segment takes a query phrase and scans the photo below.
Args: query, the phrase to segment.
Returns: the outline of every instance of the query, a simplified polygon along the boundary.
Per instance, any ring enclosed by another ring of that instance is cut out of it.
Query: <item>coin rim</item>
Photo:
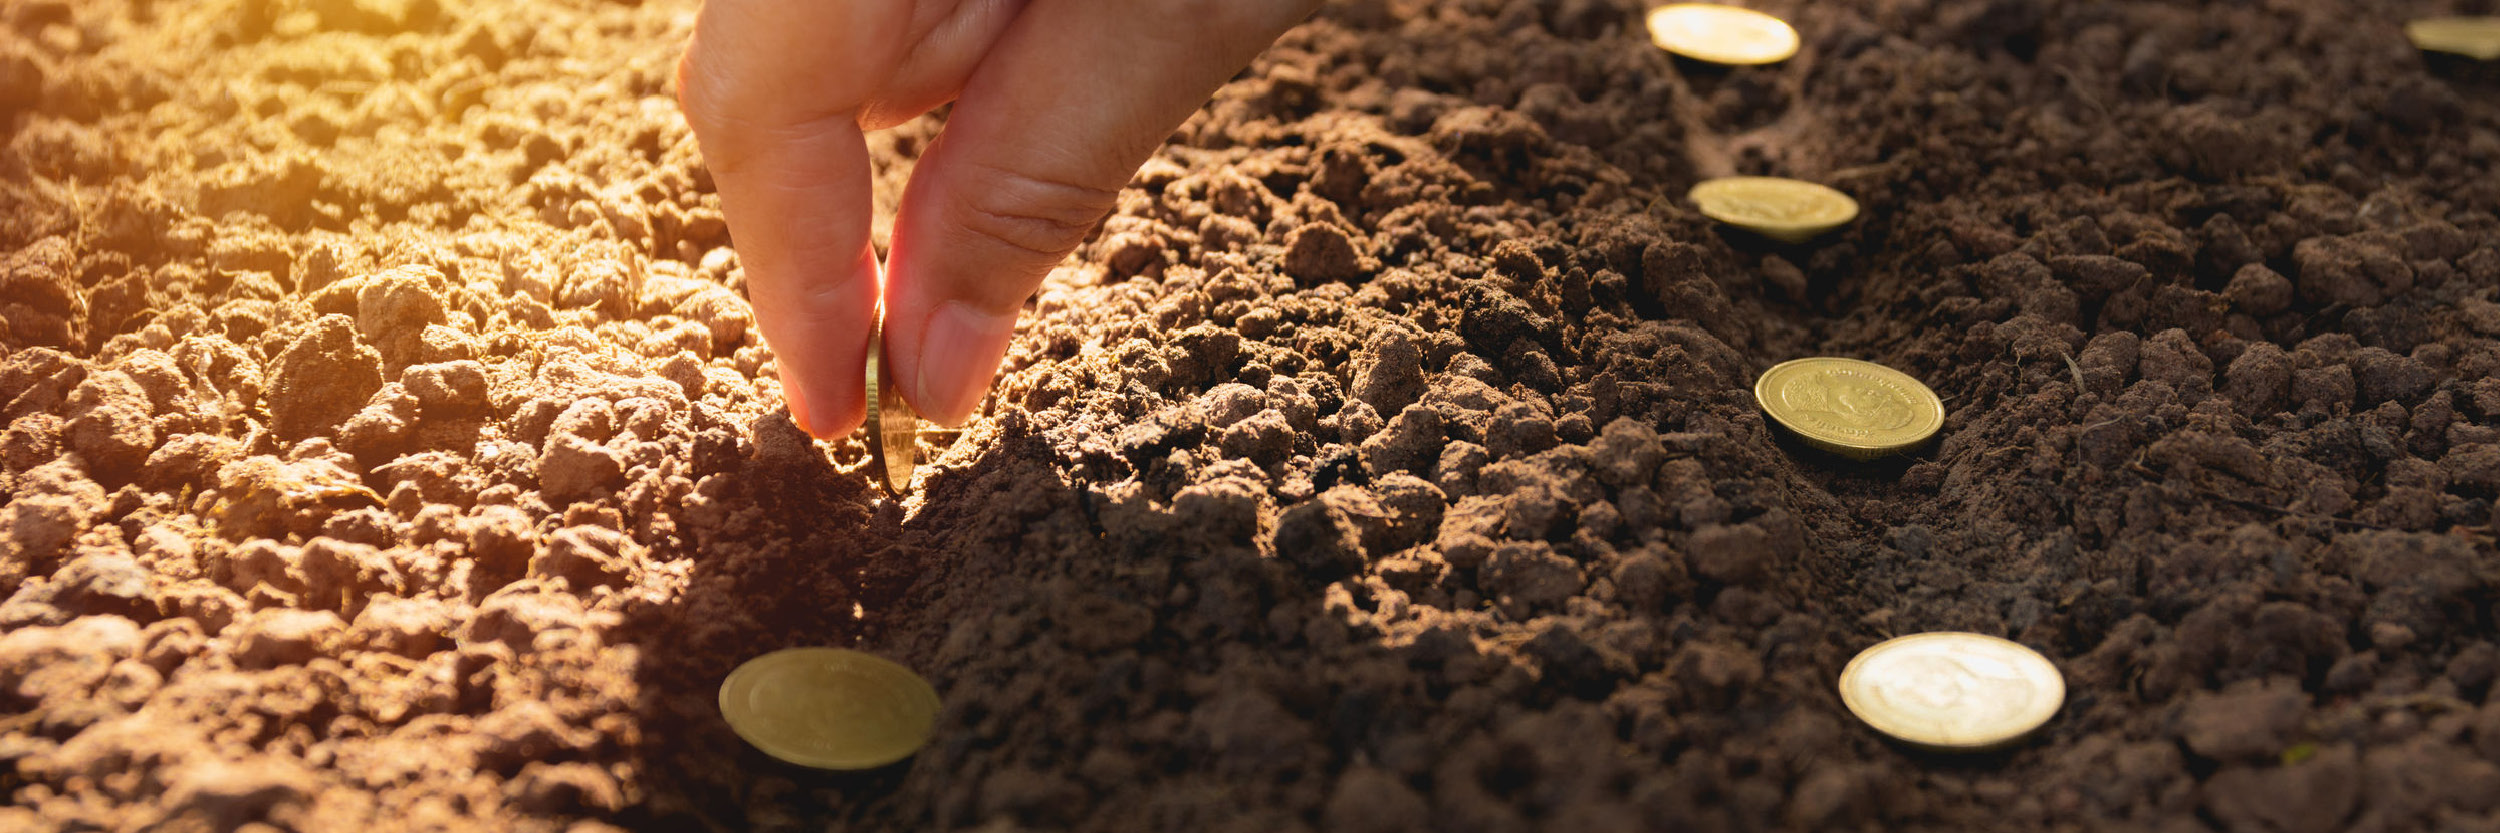
[[[826,770],[862,770],[878,768],[908,758],[926,746],[932,736],[942,703],[932,684],[911,668],[877,655],[852,649],[827,646],[797,646],[769,652],[746,660],[724,677],[716,705],[733,732],[759,751],[778,760],[797,765]],[[783,742],[784,736],[765,737],[760,727],[751,724],[752,712],[743,715],[751,720],[741,720],[741,710],[731,708],[732,694],[743,681],[750,685],[756,674],[769,665],[788,661],[777,657],[819,653],[829,654],[856,665],[874,669],[900,681],[906,698],[925,706],[926,723],[919,730],[917,739],[894,752],[846,757],[812,753]]]
[[[872,320],[864,366],[866,419],[864,424],[869,431],[875,432],[876,436],[868,439],[867,445],[873,470],[880,474],[880,481],[887,481],[883,449],[883,427],[880,415],[883,307],[880,302]]]
[[[1794,57],[1801,50],[1802,38],[1793,25],[1781,18],[1755,9],[1717,3],[1674,3],[1652,8],[1644,17],[1644,25],[1654,46],[1672,54],[1703,62],[1734,66],[1762,66],[1782,62]],[[1659,29],[1654,20],[1675,10],[1700,9],[1715,14],[1735,13],[1763,18],[1778,24],[1787,34],[1787,45],[1773,58],[1730,58],[1724,52],[1707,54],[1694,50],[1689,44],[1680,46],[1667,44],[1660,36]]]
[[[1888,737],[1916,746],[1947,751],[1977,751],[2001,747],[2023,739],[2047,724],[2062,708],[2067,691],[2062,672],[2045,654],[2014,641],[1993,635],[1963,631],[1932,631],[1891,638],[1862,650],[1843,668],[1836,686],[1846,708],[1863,723]],[[2045,680],[2050,684],[2054,696],[2042,699],[2048,704],[2035,715],[2027,713],[2022,720],[2012,722],[2018,729],[1963,742],[1923,739],[1901,732],[1897,721],[1880,720],[1861,703],[1854,684],[1869,657],[1897,650],[1910,643],[1939,640],[1974,641],[2012,648],[2012,657],[2046,670]]]
[[[1703,215],[1716,221],[1789,243],[1800,243],[1853,222],[1861,214],[1861,207],[1853,197],[1838,189],[1814,181],[1772,176],[1730,176],[1710,178],[1697,183],[1687,190],[1687,199],[1694,203]],[[1772,222],[1740,217],[1714,207],[1702,195],[1705,189],[1731,187],[1748,181],[1757,182],[1776,182],[1808,186],[1833,196],[1847,209],[1840,218],[1827,223]]]
[[[2500,38],[2477,41],[2462,39],[2442,42],[2436,39],[2429,43],[2425,43],[2424,34],[2437,27],[2477,22],[2484,22],[2496,29],[2500,29],[2500,15],[2451,15],[2420,18],[2407,21],[2404,26],[2409,42],[2419,50],[2462,56],[2483,61],[2500,60]]]
[[[886,447],[883,456],[888,489],[897,496],[907,492],[916,469],[919,431],[918,417],[899,393],[899,389],[889,384],[880,393],[884,424],[881,429],[881,441]]]
[[[1871,361],[1837,356],[1811,356],[1781,362],[1763,371],[1758,377],[1753,391],[1759,409],[1772,421],[1815,448],[1859,459],[1874,459],[1915,448],[1931,440],[1941,431],[1946,416],[1940,397],[1922,381],[1900,370]],[[1897,443],[1863,443],[1823,436],[1791,422],[1772,406],[1766,387],[1774,377],[1796,365],[1828,362],[1861,365],[1890,374],[1914,386],[1923,396],[1923,404],[1931,407],[1921,421],[1927,426],[1908,440]]]
[[[886,376],[882,350],[882,333],[885,311],[880,300],[874,315],[865,365],[866,424],[875,435],[868,442],[873,470],[889,495],[900,495],[907,490],[916,464],[917,418],[897,394],[887,401],[893,390]],[[899,463],[889,451],[895,445],[893,438],[898,426],[906,438]]]

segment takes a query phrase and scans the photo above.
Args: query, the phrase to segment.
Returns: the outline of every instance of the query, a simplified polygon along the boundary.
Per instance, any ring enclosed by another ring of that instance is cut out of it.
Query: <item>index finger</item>
[[[679,73],[679,98],[717,184],[763,338],[773,351],[793,419],[814,437],[835,438],[855,430],[864,419],[863,364],[880,274],[870,234],[871,168],[858,117],[899,61],[905,44],[892,33],[910,23],[911,4],[902,0],[796,3],[761,0],[710,0],[702,11]]]

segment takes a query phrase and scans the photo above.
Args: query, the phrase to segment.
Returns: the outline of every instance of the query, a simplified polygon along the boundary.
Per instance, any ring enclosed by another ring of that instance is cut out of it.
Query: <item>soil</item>
[[[1801,55],[1766,69],[1682,64],[1649,45],[1633,2],[1346,1],[1288,35],[1175,135],[1032,304],[993,397],[966,431],[928,436],[917,490],[898,503],[871,487],[860,442],[812,443],[788,421],[709,179],[669,92],[693,4],[522,0],[10,0],[0,18],[0,762],[0,830],[78,830],[1863,830],[2500,830],[2500,548],[2500,71],[2410,49],[2404,18],[2495,11],[2493,2],[1761,1],[1803,31]],[[946,701],[933,744],[902,765],[827,774],[777,764],[736,739],[714,710],[718,681],[746,657],[790,645],[855,645],[921,668]],[[1941,628],[2004,634],[2057,661],[2070,698],[2039,736],[2000,753],[1947,757],[1891,745],[1846,714],[1832,684],[1853,653],[1888,636]],[[1875,359],[1928,381],[1950,409],[1940,443],[1890,464],[1825,459],[1772,433],[1748,394],[1755,372],[1805,354]],[[1814,179],[1855,194],[1865,215],[1818,242],[1784,246],[1713,226],[1681,198],[1698,178],[1743,172]],[[888,203],[942,114],[874,137]]]

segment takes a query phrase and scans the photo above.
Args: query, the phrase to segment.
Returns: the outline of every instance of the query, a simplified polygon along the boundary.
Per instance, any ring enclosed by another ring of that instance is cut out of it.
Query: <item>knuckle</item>
[[[686,51],[682,53],[675,67],[675,96],[680,108],[686,115],[690,125],[699,129],[712,112],[715,96],[706,78],[700,44],[690,44]]]
[[[1107,215],[1116,202],[1118,191],[1074,181],[991,167],[985,185],[968,195],[954,219],[967,235],[1050,258],[1063,256],[1077,245],[1098,221]]]
[[[733,103],[729,100],[736,87],[729,76],[733,67],[727,65],[715,41],[719,36],[699,30],[686,44],[678,59],[676,67],[676,95],[681,107],[687,114],[691,123],[714,121]]]
[[[727,93],[707,49],[699,41],[689,46],[678,62],[676,99],[689,127],[709,155],[729,155],[740,132],[729,127],[734,111],[725,100]],[[714,159],[715,167],[722,160]]]
[[[782,103],[758,103],[753,95],[740,95],[740,87],[718,77],[690,54],[681,72],[684,79],[678,91],[679,104],[703,154],[704,163],[719,177],[769,165],[767,157],[844,130],[857,130],[856,116],[850,112],[823,108],[809,109]]]

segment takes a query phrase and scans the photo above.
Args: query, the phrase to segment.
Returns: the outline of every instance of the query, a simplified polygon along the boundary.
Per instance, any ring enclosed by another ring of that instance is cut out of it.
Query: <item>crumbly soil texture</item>
[[[1032,300],[992,398],[964,431],[924,436],[922,473],[899,501],[873,488],[860,442],[814,443],[789,422],[710,179],[670,92],[693,3],[569,0],[7,0],[0,27],[0,830],[300,830],[2113,831],[2500,830],[2500,549],[2500,71],[2411,49],[2404,18],[2495,11],[2492,2],[1759,0],[1803,32],[1794,60],[1741,70],[1680,62],[1649,44],[1635,2],[1333,2],[1221,90],[1122,190],[1117,209]],[[745,658],[798,645],[858,646],[920,668],[944,697],[932,743],[903,764],[845,775],[781,765],[734,737],[714,706],[718,682]],[[2057,662],[2070,695],[2038,735],[1997,753],[1942,756],[1888,743],[1846,713],[1833,682],[1854,653],[1891,635],[1950,629],[2009,636]],[[1767,426],[1748,390],[1759,370],[1809,354],[1869,358],[1925,379],[1950,413],[1937,443],[1891,463],[1822,458]],[[1682,196],[1702,177],[1791,175],[1853,193],[1864,216],[1816,242],[1781,245],[1707,223]],[[943,114],[874,136],[883,211]]]

